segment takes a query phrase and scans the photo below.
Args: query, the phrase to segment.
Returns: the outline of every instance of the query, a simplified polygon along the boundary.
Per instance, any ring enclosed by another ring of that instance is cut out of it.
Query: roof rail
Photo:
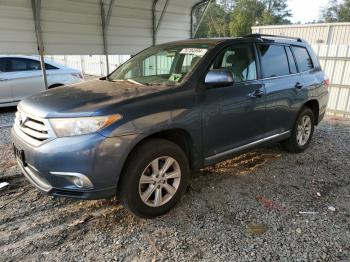
[[[262,34],[257,33],[253,34],[248,34],[243,37],[247,37],[258,38],[262,39],[263,37],[272,38],[289,39],[294,40],[300,42],[305,42],[304,40],[298,37],[292,37],[288,36],[276,35]]]

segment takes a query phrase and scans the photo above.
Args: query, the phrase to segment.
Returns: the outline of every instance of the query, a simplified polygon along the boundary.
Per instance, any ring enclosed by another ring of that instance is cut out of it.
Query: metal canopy
[[[183,39],[191,37],[197,30],[193,25],[193,16],[197,7],[200,7],[208,1],[190,0],[77,0],[73,1],[67,0],[0,0],[0,34],[2,39],[0,43],[0,54],[34,54],[39,53],[42,71],[43,81],[46,88],[48,87],[44,58],[44,54],[77,55],[91,54],[106,55],[107,74],[110,74],[108,58],[108,54],[133,54],[153,44]]]
[[[189,38],[192,34],[195,9],[208,1],[192,0],[67,0],[0,0],[0,32],[1,36],[0,47],[0,54],[36,54],[38,49],[48,55],[72,55],[89,54],[104,55],[111,54],[133,54],[153,44]]]

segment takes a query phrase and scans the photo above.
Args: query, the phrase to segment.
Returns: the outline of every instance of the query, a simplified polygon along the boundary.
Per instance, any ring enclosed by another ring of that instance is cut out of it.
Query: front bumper
[[[17,158],[18,165],[20,166],[22,172],[31,183],[42,192],[51,195],[77,198],[84,199],[96,199],[113,197],[116,193],[117,185],[123,164],[129,152],[130,152],[135,135],[107,138],[97,133],[86,135],[70,137],[55,138],[37,147],[30,145],[12,128],[11,135],[14,147],[24,153],[24,160]],[[79,174],[86,177],[92,184],[87,188],[78,188],[72,181],[72,177],[64,174]]]

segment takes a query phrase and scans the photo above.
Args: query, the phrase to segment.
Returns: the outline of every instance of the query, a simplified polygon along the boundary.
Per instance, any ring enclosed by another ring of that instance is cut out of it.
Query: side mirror
[[[227,86],[234,83],[234,78],[232,72],[226,69],[213,69],[208,72],[205,78],[205,85],[211,87],[218,87]]]

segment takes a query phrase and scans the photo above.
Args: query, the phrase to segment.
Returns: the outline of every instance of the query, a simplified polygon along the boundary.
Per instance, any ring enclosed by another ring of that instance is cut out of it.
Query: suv
[[[15,154],[22,171],[29,181],[40,190],[51,195],[87,199],[109,198],[117,195],[122,204],[138,216],[148,218],[158,216],[170,210],[185,192],[190,171],[200,169],[231,157],[236,154],[266,142],[281,142],[290,152],[301,152],[308,147],[316,125],[321,121],[325,113],[328,99],[328,82],[313,51],[304,40],[262,35],[249,35],[241,38],[186,40],[153,46],[139,53],[106,77],[65,87],[60,87],[35,95],[20,102],[12,133]]]

